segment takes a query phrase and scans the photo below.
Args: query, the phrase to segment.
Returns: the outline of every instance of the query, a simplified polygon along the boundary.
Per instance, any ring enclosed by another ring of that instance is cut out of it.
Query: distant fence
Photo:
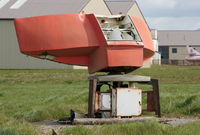
[[[183,60],[169,59],[161,59],[161,63],[162,64],[178,65],[195,65],[199,66],[200,64],[200,62],[188,62],[187,60]],[[157,65],[158,65],[158,64],[160,61],[160,60],[154,60],[153,59],[152,64]]]

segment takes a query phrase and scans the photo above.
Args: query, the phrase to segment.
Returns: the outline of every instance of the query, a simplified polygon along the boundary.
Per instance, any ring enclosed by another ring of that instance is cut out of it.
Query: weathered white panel
[[[14,27],[13,20],[0,20],[0,69],[61,69],[65,69],[73,67],[71,66],[54,62],[46,60],[39,59],[24,55],[20,52]]]
[[[111,93],[101,93],[100,96],[100,110],[110,110],[111,108]]]
[[[119,116],[136,116],[141,115],[142,110],[141,105],[142,101],[141,103],[141,90],[137,88],[117,88],[117,98],[116,105],[117,103],[117,107],[116,111],[117,109],[116,115]]]

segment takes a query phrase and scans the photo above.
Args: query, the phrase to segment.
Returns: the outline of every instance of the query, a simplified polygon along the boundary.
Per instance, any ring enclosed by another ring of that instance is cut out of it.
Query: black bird
[[[54,131],[56,130],[52,129],[52,135],[59,135]]]

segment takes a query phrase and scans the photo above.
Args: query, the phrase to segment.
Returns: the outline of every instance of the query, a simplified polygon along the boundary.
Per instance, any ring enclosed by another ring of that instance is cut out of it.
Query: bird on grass
[[[56,130],[52,129],[52,135],[59,135],[54,131]]]

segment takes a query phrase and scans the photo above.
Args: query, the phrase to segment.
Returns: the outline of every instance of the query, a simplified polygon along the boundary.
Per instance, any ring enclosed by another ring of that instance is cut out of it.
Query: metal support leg
[[[94,113],[95,103],[95,95],[97,84],[97,79],[93,79],[89,81],[89,93],[88,108],[88,117],[90,118],[94,118],[95,117]]]
[[[159,90],[159,84],[157,79],[151,79],[152,84],[154,93],[155,108],[155,114],[159,117],[161,117],[160,106]]]

